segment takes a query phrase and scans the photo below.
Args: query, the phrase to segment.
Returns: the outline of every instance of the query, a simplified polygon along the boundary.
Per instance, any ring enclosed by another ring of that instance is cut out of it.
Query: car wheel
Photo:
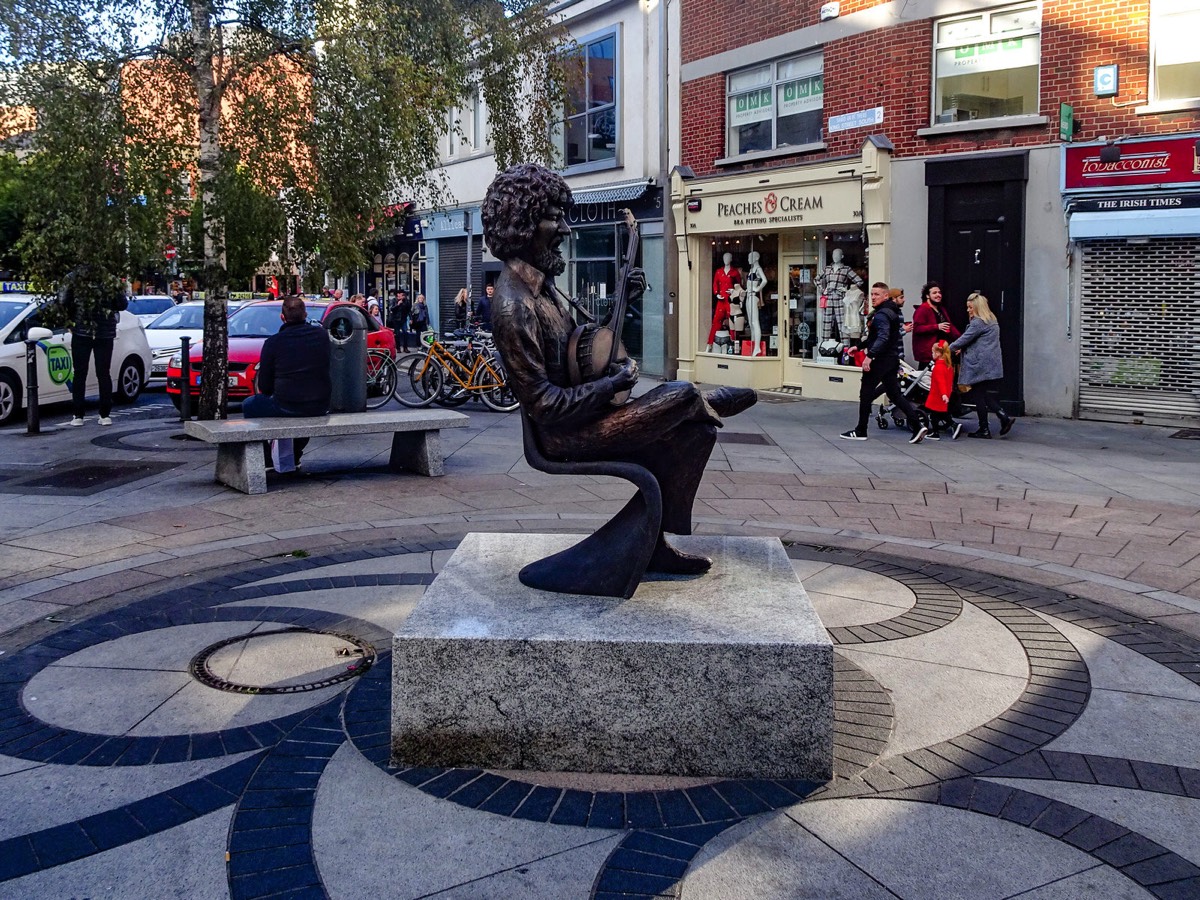
[[[129,357],[123,362],[118,374],[118,377],[114,392],[114,402],[122,404],[133,403],[141,393],[145,383],[144,375],[141,362],[136,357]]]
[[[168,394],[174,406],[177,411],[182,411],[182,406],[181,395],[177,394]]]
[[[0,425],[8,424],[17,418],[21,410],[21,394],[20,385],[16,377],[9,373],[0,373]]]

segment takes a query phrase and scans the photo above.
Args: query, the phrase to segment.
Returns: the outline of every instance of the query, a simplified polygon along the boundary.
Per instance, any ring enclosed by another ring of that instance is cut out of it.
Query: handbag
[[[825,295],[821,295],[819,299],[819,305],[818,303],[820,309],[826,309],[828,306],[828,297]]]

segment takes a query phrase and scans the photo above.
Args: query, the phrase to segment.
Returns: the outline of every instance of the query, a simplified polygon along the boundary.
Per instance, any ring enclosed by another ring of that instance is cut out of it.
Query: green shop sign
[[[42,345],[45,350],[50,378],[54,384],[59,385],[66,383],[72,377],[73,369],[71,355],[65,347],[59,344]]]

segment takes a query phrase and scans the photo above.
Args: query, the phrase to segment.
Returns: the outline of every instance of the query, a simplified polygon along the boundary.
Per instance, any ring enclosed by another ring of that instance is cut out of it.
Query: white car
[[[143,325],[148,325],[164,312],[168,310],[175,305],[173,298],[165,295],[136,295],[128,298],[128,311],[137,317]]]
[[[70,331],[57,327],[46,336],[42,320],[42,310],[51,300],[23,294],[0,294],[0,425],[14,421],[22,411],[26,396],[26,339],[31,329],[38,328],[43,333],[37,344],[38,391],[40,405],[70,400],[73,369]],[[144,330],[136,315],[126,312],[120,314],[111,367],[114,403],[132,403],[142,392],[151,364],[151,355]],[[87,380],[87,393],[93,396],[99,391],[93,365]]]
[[[168,360],[181,351],[181,337],[188,336],[192,347],[202,344],[203,337],[203,323],[204,301],[188,301],[165,311],[145,327],[146,335],[152,354],[152,364],[147,383],[161,382],[165,384]],[[226,313],[231,313],[240,305],[240,301],[228,301]]]

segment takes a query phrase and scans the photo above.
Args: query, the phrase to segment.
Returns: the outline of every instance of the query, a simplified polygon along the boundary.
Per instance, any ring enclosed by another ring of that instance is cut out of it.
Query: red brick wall
[[[1148,0],[1047,0],[1043,8],[1040,96],[1041,114],[1050,120],[1046,126],[978,131],[930,138],[918,137],[916,131],[929,126],[932,71],[932,20],[891,27],[829,43],[824,47],[824,111],[827,125],[829,116],[884,106],[884,122],[879,126],[826,134],[826,151],[720,168],[722,172],[781,166],[858,153],[868,132],[886,134],[895,145],[897,157],[1057,143],[1059,102],[1071,103],[1082,128],[1075,140],[1200,130],[1200,111],[1138,116],[1133,107],[1146,102],[1149,45]],[[754,34],[756,41],[814,23],[818,4],[799,5],[787,0],[778,8],[763,4],[736,6],[728,0],[686,0],[683,9],[683,58],[685,63],[745,44],[739,35]],[[682,85],[682,161],[701,176],[719,171],[713,162],[725,156],[724,75],[714,75]],[[1116,108],[1109,99],[1096,99],[1092,92],[1092,68],[1113,63],[1120,65],[1120,96],[1115,100],[1132,105]],[[842,16],[874,4],[864,1],[842,5]],[[718,26],[719,22],[737,21],[743,17],[736,34]]]

